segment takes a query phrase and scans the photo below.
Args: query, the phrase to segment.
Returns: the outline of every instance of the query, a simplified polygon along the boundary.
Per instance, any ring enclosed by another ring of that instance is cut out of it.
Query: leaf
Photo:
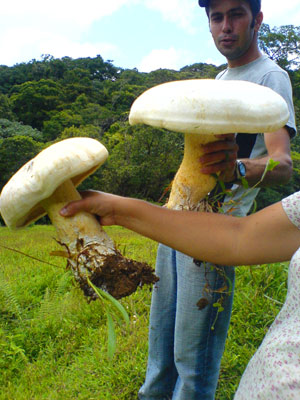
[[[251,212],[251,213],[255,213],[257,209],[257,202],[255,199],[253,203],[253,208]]]
[[[267,172],[271,171],[280,163],[277,161],[275,161],[270,158],[267,163],[265,167],[265,169],[262,175],[260,182],[262,182]]]
[[[214,173],[210,175],[213,177],[214,177],[217,183],[218,184],[219,184],[222,191],[222,193],[226,194],[227,189],[226,188],[224,183],[219,177],[220,174],[218,173]]]
[[[209,302],[206,298],[202,298],[196,303],[198,304],[196,304],[199,310],[201,310],[205,308],[209,303]]]
[[[280,164],[280,162],[279,161],[275,161],[271,159],[269,159],[267,165],[267,171],[272,171],[276,166]]]
[[[222,293],[227,291],[228,290],[228,286],[226,285],[224,285],[224,286],[220,288],[215,290],[216,293]]]
[[[103,297],[110,302],[113,307],[120,313],[126,323],[127,327],[128,326],[130,321],[129,318],[128,314],[123,306],[112,296],[108,293],[99,288],[97,288],[87,277],[87,280],[89,284],[94,290],[98,296],[103,298]]]
[[[109,310],[109,305],[113,307],[114,311],[118,312],[126,323],[127,327],[129,324],[129,318],[128,314],[122,305],[112,296],[108,293],[98,288],[87,278],[87,282],[93,289],[103,303],[105,310],[107,318],[108,340],[108,356],[111,361],[113,357],[116,349],[116,339],[115,324],[111,314],[111,310]],[[113,315],[121,326],[121,320],[118,315],[114,313]]]
[[[226,193],[226,188],[224,182],[219,179],[218,181],[221,187],[223,193]]]
[[[116,350],[116,339],[115,324],[111,315],[109,311],[106,308],[107,322],[108,342],[108,356],[110,360],[112,360]]]
[[[248,189],[249,187],[248,181],[243,177],[242,176],[241,181],[242,185],[244,189]]]

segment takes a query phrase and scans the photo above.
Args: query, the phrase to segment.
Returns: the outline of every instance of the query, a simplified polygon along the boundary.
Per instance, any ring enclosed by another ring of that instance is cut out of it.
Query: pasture
[[[147,357],[148,320],[151,297],[150,287],[143,287],[129,297],[120,301],[130,315],[130,325],[126,330],[124,326],[117,327],[117,351],[112,361],[107,358],[107,337],[105,313],[99,301],[88,303],[79,289],[74,285],[71,273],[65,270],[65,259],[49,255],[60,248],[54,239],[55,233],[51,226],[33,226],[22,230],[14,232],[0,226],[0,244],[18,250],[16,252],[0,247],[0,400],[136,400],[138,390],[144,379]],[[257,348],[285,299],[288,263],[237,268],[236,288],[233,313],[223,361],[216,400],[231,400],[242,373],[249,359]],[[107,231],[125,256],[148,263],[154,267],[157,243],[119,227],[108,227]],[[30,255],[36,259],[30,258],[19,252]]]

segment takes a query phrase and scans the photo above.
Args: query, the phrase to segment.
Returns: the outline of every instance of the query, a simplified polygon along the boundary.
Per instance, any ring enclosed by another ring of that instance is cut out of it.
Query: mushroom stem
[[[41,201],[42,207],[46,210],[53,225],[55,226],[60,244],[66,248],[68,253],[68,266],[73,272],[75,279],[79,284],[87,297],[94,299],[98,297],[88,283],[87,278],[96,286],[108,292],[117,299],[131,294],[136,290],[139,285],[154,283],[159,279],[154,274],[151,267],[144,263],[132,260],[125,257],[116,249],[114,244],[93,215],[85,212],[81,212],[72,217],[65,218],[59,215],[59,210],[69,202],[80,199],[81,197],[70,179],[59,186],[53,194],[45,200]]]
[[[190,134],[186,133],[184,141],[184,156],[181,164],[175,176],[172,187],[167,207],[171,209],[200,210],[201,202],[210,191],[214,188],[216,181],[213,176],[201,173],[200,169],[201,167],[199,159],[203,154],[202,145],[218,140],[214,135],[208,135]]]
[[[123,256],[98,222],[95,216],[85,212],[79,213],[72,217],[66,218],[62,217],[59,212],[67,203],[81,198],[76,188],[84,179],[102,165],[108,155],[106,148],[95,139],[81,137],[65,139],[46,148],[33,159],[26,163],[9,181],[1,191],[0,200],[0,212],[7,225],[12,228],[25,226],[48,213],[49,217],[56,229],[59,243],[64,247],[65,251],[58,254],[68,258],[67,267],[72,270],[74,277],[86,296],[95,300],[97,296],[92,288],[89,281],[96,286],[105,290],[118,299],[134,292],[139,285],[155,283],[158,279],[150,266],[145,263],[132,260]]]
[[[69,202],[81,199],[81,197],[71,180],[68,180],[61,185],[60,185],[50,197],[40,203],[47,212],[52,223],[56,229],[59,241],[68,248],[68,250],[72,253],[77,250],[78,239],[83,239],[85,246],[89,245],[91,243],[97,243],[98,245],[103,247],[103,254],[108,254],[113,253],[114,245],[97,220],[92,214],[85,212],[81,212],[72,217],[67,218],[60,216],[59,210]]]

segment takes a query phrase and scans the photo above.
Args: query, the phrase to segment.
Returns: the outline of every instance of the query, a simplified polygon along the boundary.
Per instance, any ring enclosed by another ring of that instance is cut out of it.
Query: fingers
[[[110,225],[115,224],[115,218],[113,206],[114,201],[120,197],[102,192],[89,190],[89,191],[80,192],[83,198],[77,201],[73,201],[64,206],[60,211],[60,215],[64,217],[71,217],[78,213],[83,211],[95,215],[101,224],[102,225]]]
[[[65,217],[69,217],[74,215],[81,211],[89,211],[89,207],[87,201],[84,199],[76,201],[74,201],[69,203],[64,207],[60,210],[60,215],[64,216]]]
[[[230,177],[234,174],[234,170],[237,157],[238,149],[238,145],[236,144],[234,135],[230,134],[231,135],[223,135],[221,140],[207,144],[202,146],[204,153],[200,158],[201,168],[201,172],[207,174],[213,174],[219,172],[226,172],[226,176]]]
[[[229,163],[235,162],[235,161],[237,157],[237,148],[233,148],[235,149],[228,149],[220,151],[212,152],[213,153],[204,154],[200,159],[200,161],[203,167],[209,166],[212,164],[225,163]]]
[[[205,174],[215,174],[215,173],[228,171],[228,173],[226,173],[226,177],[227,175],[229,176],[233,175],[235,167],[235,161],[231,161],[233,162],[221,162],[214,164],[201,168],[201,172]]]
[[[82,198],[81,200],[75,201],[69,203],[64,207],[60,210],[60,214],[65,217],[72,216],[81,211],[84,211],[92,213],[94,212],[93,207],[94,209],[94,203],[96,203],[97,202],[92,200],[95,200],[100,196],[101,192],[96,191],[92,190],[88,190],[86,191],[81,191],[80,194]]]
[[[201,162],[203,159],[204,163],[206,159],[212,156],[212,154],[216,153],[220,153],[218,157],[221,157],[221,153],[225,153],[223,154],[223,160],[224,158],[224,154],[228,153],[228,154],[233,153],[237,153],[238,149],[238,145],[236,143],[234,139],[232,140],[224,140],[213,142],[207,144],[202,146],[202,149],[204,153],[202,157],[201,158]]]

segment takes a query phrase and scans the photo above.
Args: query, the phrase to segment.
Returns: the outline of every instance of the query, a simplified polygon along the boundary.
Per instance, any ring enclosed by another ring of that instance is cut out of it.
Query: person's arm
[[[278,184],[283,184],[288,182],[292,175],[292,161],[290,153],[290,139],[289,134],[286,128],[281,128],[280,130],[274,133],[265,133],[264,138],[268,154],[267,156],[255,159],[242,159],[246,166],[247,173],[246,178],[250,186],[251,186],[258,182],[264,172],[266,164],[270,158],[275,161],[280,162],[274,169],[266,174],[263,181],[259,186],[268,186]]]
[[[251,187],[256,184],[261,179],[267,163],[270,158],[280,163],[274,169],[266,174],[264,180],[259,186],[268,186],[276,184],[282,184],[288,182],[292,174],[292,162],[290,152],[290,137],[287,128],[284,127],[277,131],[272,133],[265,133],[264,138],[268,154],[264,157],[252,159],[241,159],[244,163],[246,167],[246,179]],[[201,170],[203,173],[210,174],[221,171],[221,178],[226,182],[230,182],[234,180],[234,167],[237,154],[231,142],[229,140],[222,142],[209,143],[203,147],[205,154],[201,157],[200,161],[203,166]]]
[[[300,244],[300,230],[292,224],[284,212],[281,203],[277,203],[255,214],[241,218],[218,214],[171,210],[156,206],[140,200],[121,197],[99,192],[89,191],[83,193],[84,199],[70,204],[66,206],[64,216],[71,216],[80,211],[86,211],[100,216],[102,225],[120,225],[173,248],[197,259],[223,265],[246,265],[285,261],[289,260]]]

